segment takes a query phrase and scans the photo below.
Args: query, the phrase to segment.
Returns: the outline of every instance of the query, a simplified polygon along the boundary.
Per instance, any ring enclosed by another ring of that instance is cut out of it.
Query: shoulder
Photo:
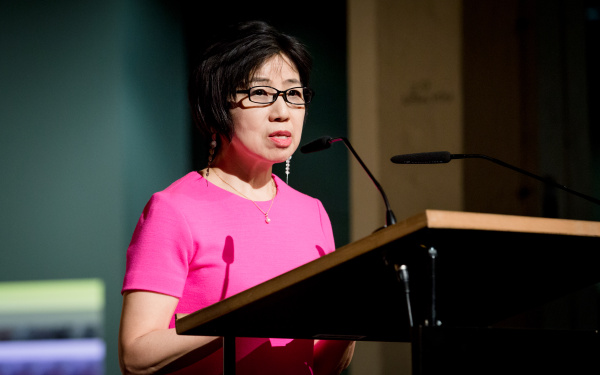
[[[303,233],[320,233],[322,239],[322,243],[319,247],[325,254],[335,250],[335,245],[331,223],[328,215],[323,205],[319,199],[311,197],[292,188],[275,176],[276,183],[281,187],[281,191],[284,203],[284,210],[292,216],[297,228],[303,228]]]
[[[165,189],[157,192],[152,195],[151,201],[163,202],[167,202],[175,206],[188,204],[192,201],[211,200],[211,195],[215,194],[215,189],[212,189],[204,178],[200,173],[194,171],[188,173],[172,183]]]
[[[174,216],[179,216],[184,215],[190,205],[204,199],[208,199],[207,194],[208,190],[204,178],[197,172],[190,172],[172,183],[166,189],[153,193],[144,209],[143,217],[147,217],[153,213],[159,213],[163,215]]]
[[[276,183],[278,189],[281,194],[286,196],[286,198],[301,203],[321,203],[317,198],[312,197],[293,188],[288,185],[277,176],[278,175],[273,174],[273,177]]]
[[[318,213],[319,216],[327,215],[324,207],[322,203],[319,199],[312,197],[293,188],[286,184],[277,175],[273,175],[279,191],[286,202],[286,206],[291,206],[295,213],[306,212]]]
[[[196,171],[192,171],[172,183],[166,188],[155,194],[170,195],[185,195],[197,190],[201,185],[201,183],[204,179],[202,175]]]

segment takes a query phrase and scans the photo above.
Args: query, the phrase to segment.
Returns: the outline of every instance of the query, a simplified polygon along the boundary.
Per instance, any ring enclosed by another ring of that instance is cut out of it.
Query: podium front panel
[[[381,341],[410,341],[411,337],[404,289],[397,279],[392,265],[406,264],[410,277],[410,297],[415,325],[422,324],[428,317],[431,300],[431,260],[428,255],[428,248],[436,248],[436,298],[437,316],[444,326],[486,327],[573,291],[600,282],[600,223],[437,211],[427,211],[339,249],[335,252],[204,309],[177,320],[176,325],[179,334],[248,337],[319,338]]]

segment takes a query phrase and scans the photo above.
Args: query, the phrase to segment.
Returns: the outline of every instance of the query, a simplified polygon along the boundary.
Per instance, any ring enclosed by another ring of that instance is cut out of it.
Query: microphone
[[[333,142],[332,138],[328,136],[324,136],[322,137],[314,140],[300,147],[301,152],[305,154],[324,150],[330,148],[331,144],[331,142]]]
[[[377,188],[383,198],[386,209],[386,223],[384,227],[395,224],[396,222],[396,218],[391,208],[386,195],[381,186],[355,151],[346,137],[332,138],[328,136],[323,136],[304,145],[300,149],[300,151],[305,154],[319,151],[330,148],[332,143],[342,141],[360,164]]]
[[[432,164],[447,163],[454,159],[479,158],[487,160],[538,180],[552,186],[563,190],[596,204],[600,204],[600,200],[595,198],[573,190],[550,179],[547,179],[507,163],[497,159],[481,154],[452,154],[446,151],[439,151],[437,152],[430,152],[407,154],[393,156],[391,159],[392,162],[398,164]]]
[[[418,153],[399,155],[393,156],[391,159],[392,162],[398,164],[427,164],[448,163],[452,159],[452,155],[446,151],[441,151],[439,152],[430,152]]]

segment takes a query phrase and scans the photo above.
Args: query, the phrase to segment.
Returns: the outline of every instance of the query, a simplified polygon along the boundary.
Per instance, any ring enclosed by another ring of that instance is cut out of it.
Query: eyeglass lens
[[[268,104],[274,102],[281,93],[286,101],[292,104],[305,104],[310,102],[310,90],[302,87],[296,87],[281,91],[268,86],[256,86],[249,89],[249,99],[253,102],[264,104]]]

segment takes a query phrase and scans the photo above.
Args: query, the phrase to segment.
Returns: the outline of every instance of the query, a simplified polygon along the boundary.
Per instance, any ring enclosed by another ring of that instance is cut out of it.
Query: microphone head
[[[430,152],[409,154],[397,155],[392,157],[391,160],[393,163],[400,164],[425,164],[448,163],[452,158],[451,152],[443,151],[437,152]]]
[[[324,136],[320,138],[319,138],[308,143],[302,146],[301,145],[300,151],[305,154],[320,151],[328,148],[331,146],[331,142],[332,138],[328,136]]]

